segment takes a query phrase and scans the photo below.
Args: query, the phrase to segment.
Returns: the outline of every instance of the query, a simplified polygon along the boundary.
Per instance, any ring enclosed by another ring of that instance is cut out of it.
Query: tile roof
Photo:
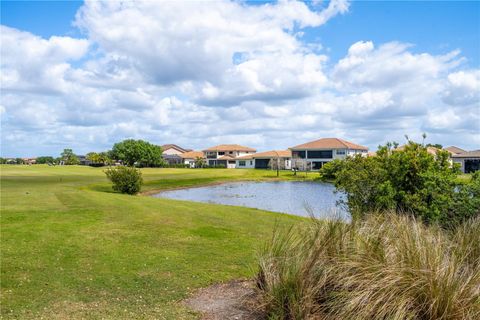
[[[464,150],[458,147],[454,146],[449,146],[451,147],[444,148],[444,150],[448,151],[453,154],[458,154],[466,152],[466,150]]]
[[[191,149],[185,149],[175,144],[166,144],[161,146],[163,150],[172,149],[172,148],[177,150],[183,153],[185,152],[192,151]]]
[[[205,156],[203,152],[199,151],[191,151],[180,154],[182,155],[179,156],[184,159],[189,159],[204,158]]]
[[[233,155],[227,154],[225,155],[223,155],[217,158],[217,160],[233,160],[237,158]]]
[[[345,148],[347,149],[364,150],[368,150],[368,148],[342,139],[336,138],[323,138],[289,148],[292,150],[305,149],[341,149]]]
[[[240,157],[235,158],[243,160],[249,159],[266,158],[276,158],[277,156],[283,158],[288,158],[292,156],[290,150],[271,150],[273,151],[269,151],[257,153],[249,155],[245,155]]]
[[[463,153],[460,154],[456,154],[452,155],[452,158],[480,158],[480,150],[475,150],[473,151],[467,151]]]
[[[247,147],[236,144],[223,144],[215,146],[214,146],[204,150],[205,151],[242,151],[255,152],[256,150],[252,148]]]

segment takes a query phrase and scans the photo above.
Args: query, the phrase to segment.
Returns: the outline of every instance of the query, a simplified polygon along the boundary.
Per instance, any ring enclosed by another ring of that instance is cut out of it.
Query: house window
[[[250,165],[253,165],[253,161],[250,161]]]
[[[345,155],[346,153],[344,149],[340,149],[342,150],[336,150],[336,154],[339,155]]]
[[[225,152],[218,152],[218,155],[225,155]]]
[[[246,165],[246,161],[239,161],[239,166],[245,166]]]
[[[298,158],[305,159],[306,155],[306,152],[304,151],[293,151],[292,153],[292,157],[294,158]]]
[[[232,150],[231,152],[230,150],[229,154],[233,154]]]
[[[308,151],[308,158],[312,159],[316,158],[321,159],[328,159],[333,158],[333,154],[332,150],[321,150],[317,151]]]

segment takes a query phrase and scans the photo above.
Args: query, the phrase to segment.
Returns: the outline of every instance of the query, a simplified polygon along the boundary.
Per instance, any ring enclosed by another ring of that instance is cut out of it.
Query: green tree
[[[163,165],[162,152],[161,147],[142,140],[127,139],[121,142],[115,144],[112,149],[112,153],[114,158],[118,160],[122,160],[125,165],[131,166],[136,165],[142,167],[157,167]]]
[[[458,167],[450,165],[448,152],[440,151],[435,155],[429,154],[426,147],[420,144],[409,141],[402,150],[395,150],[396,144],[392,143],[379,147],[376,157],[363,157],[359,155],[353,157],[349,157],[334,169],[327,173],[335,178],[334,182],[337,189],[345,193],[345,203],[354,217],[360,217],[369,212],[388,210],[412,214],[427,222],[445,222],[454,203],[457,186],[455,180],[458,173]]]
[[[99,156],[99,154],[95,152],[90,152],[86,154],[86,159],[93,163],[100,163]]]
[[[73,153],[72,149],[64,149],[64,150],[61,154],[61,158],[65,165],[76,165],[80,163],[78,157]]]
[[[15,161],[16,164],[24,164],[24,162],[22,158],[16,158]]]
[[[206,162],[204,158],[200,157],[196,157],[195,160],[194,165],[195,163],[195,168],[202,168],[206,166]]]
[[[6,164],[6,159],[2,157],[0,157],[0,164]]]
[[[41,157],[37,157],[36,162],[37,164],[41,164],[54,163],[55,161],[55,159],[53,157],[49,156],[39,156]]]

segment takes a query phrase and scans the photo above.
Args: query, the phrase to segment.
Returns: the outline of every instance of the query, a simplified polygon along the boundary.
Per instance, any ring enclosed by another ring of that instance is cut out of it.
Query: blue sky
[[[469,149],[480,148],[478,89],[480,59],[480,2],[434,1],[362,1],[314,4],[265,2],[245,3],[212,2],[206,3],[177,2],[177,14],[168,8],[169,4],[140,3],[120,8],[114,5],[87,5],[77,19],[75,14],[85,4],[81,1],[1,1],[3,73],[8,76],[2,81],[2,128],[10,133],[2,135],[2,156],[28,156],[60,153],[63,147],[71,147],[79,153],[108,149],[114,141],[126,138],[143,138],[159,144],[176,143],[198,149],[217,143],[242,143],[261,149],[282,148],[323,136],[340,136],[373,148],[389,140],[401,140],[404,134],[419,135],[425,131],[434,142],[459,145]],[[222,27],[221,22],[242,24],[242,16],[251,20],[237,31]],[[202,12],[219,20],[218,27],[203,20]],[[40,56],[30,59],[32,52],[44,53],[49,60],[43,64]],[[34,112],[36,121],[20,119],[25,112]],[[143,12],[146,21],[128,20],[138,12]],[[176,127],[199,132],[178,134]],[[15,49],[4,45],[9,41],[19,44]],[[31,74],[35,71],[43,76],[34,81]],[[132,39],[128,33],[143,30]],[[33,63],[27,73],[24,63]],[[257,32],[248,33],[250,28],[258,28]]]

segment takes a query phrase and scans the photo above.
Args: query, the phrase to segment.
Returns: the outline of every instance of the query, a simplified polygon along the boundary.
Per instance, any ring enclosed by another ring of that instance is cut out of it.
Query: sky
[[[359,1],[334,0],[306,2],[289,1],[267,2],[241,1],[85,1],[1,1],[1,52],[0,71],[1,157],[57,156],[65,148],[72,148],[77,154],[110,149],[114,143],[128,138],[143,139],[159,145],[174,143],[186,148],[201,150],[217,144],[236,143],[256,148],[260,151],[286,148],[323,137],[338,137],[367,146],[372,150],[389,141],[405,142],[405,135],[420,141],[422,133],[427,133],[427,142],[458,146],[468,150],[480,149],[480,2],[438,1],[433,2]]]

